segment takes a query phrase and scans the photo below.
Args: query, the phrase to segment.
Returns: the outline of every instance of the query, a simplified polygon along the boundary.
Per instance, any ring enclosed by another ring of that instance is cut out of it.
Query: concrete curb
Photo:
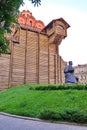
[[[33,118],[22,116],[15,115],[2,112],[0,112],[0,115],[2,115],[10,117],[22,119],[29,120],[38,121],[42,121],[42,120],[37,118]]]
[[[29,120],[36,121],[50,123],[61,124],[70,125],[81,126],[85,127],[83,126],[87,126],[87,124],[79,124],[71,122],[64,122],[56,121],[42,120],[41,119],[28,117],[15,115],[6,113],[4,112],[0,112],[0,115],[11,117],[20,119]]]

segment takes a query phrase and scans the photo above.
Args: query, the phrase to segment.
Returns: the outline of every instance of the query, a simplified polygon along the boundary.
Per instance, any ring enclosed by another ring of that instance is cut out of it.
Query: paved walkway
[[[38,119],[30,118],[23,117],[10,115],[8,114],[0,113],[0,130],[87,130],[87,126],[80,126],[72,125],[64,124],[48,123],[42,121]]]

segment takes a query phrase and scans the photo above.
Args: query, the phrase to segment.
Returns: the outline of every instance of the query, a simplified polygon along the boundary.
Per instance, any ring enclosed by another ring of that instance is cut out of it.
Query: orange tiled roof
[[[45,27],[44,23],[41,20],[36,20],[34,16],[32,16],[32,13],[29,10],[24,10],[19,14],[19,16],[18,16],[18,22],[20,24],[20,26],[22,26],[25,27],[25,28],[28,27],[28,28],[31,28],[31,29],[39,31],[42,30]],[[25,26],[27,26],[25,27]]]

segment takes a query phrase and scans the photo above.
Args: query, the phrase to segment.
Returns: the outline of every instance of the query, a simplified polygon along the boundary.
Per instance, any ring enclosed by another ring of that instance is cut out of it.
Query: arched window
[[[58,24],[57,27],[61,29],[65,29],[64,28],[62,25]]]
[[[30,26],[32,26],[32,21],[30,21]]]

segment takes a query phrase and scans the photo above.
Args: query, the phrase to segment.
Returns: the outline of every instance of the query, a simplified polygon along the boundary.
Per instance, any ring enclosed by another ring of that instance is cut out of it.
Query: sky
[[[46,26],[50,21],[54,19],[60,18],[62,17],[70,26],[67,31],[67,37],[63,40],[62,41],[59,47],[59,53],[61,57],[62,57],[64,61],[68,62],[69,61],[73,61],[73,65],[75,66],[85,64],[87,64],[87,45],[86,47],[87,41],[87,0],[41,0],[41,6],[37,7],[34,7],[29,0],[24,0],[25,5],[20,7],[20,11],[28,9],[36,19],[39,20],[43,21]]]

